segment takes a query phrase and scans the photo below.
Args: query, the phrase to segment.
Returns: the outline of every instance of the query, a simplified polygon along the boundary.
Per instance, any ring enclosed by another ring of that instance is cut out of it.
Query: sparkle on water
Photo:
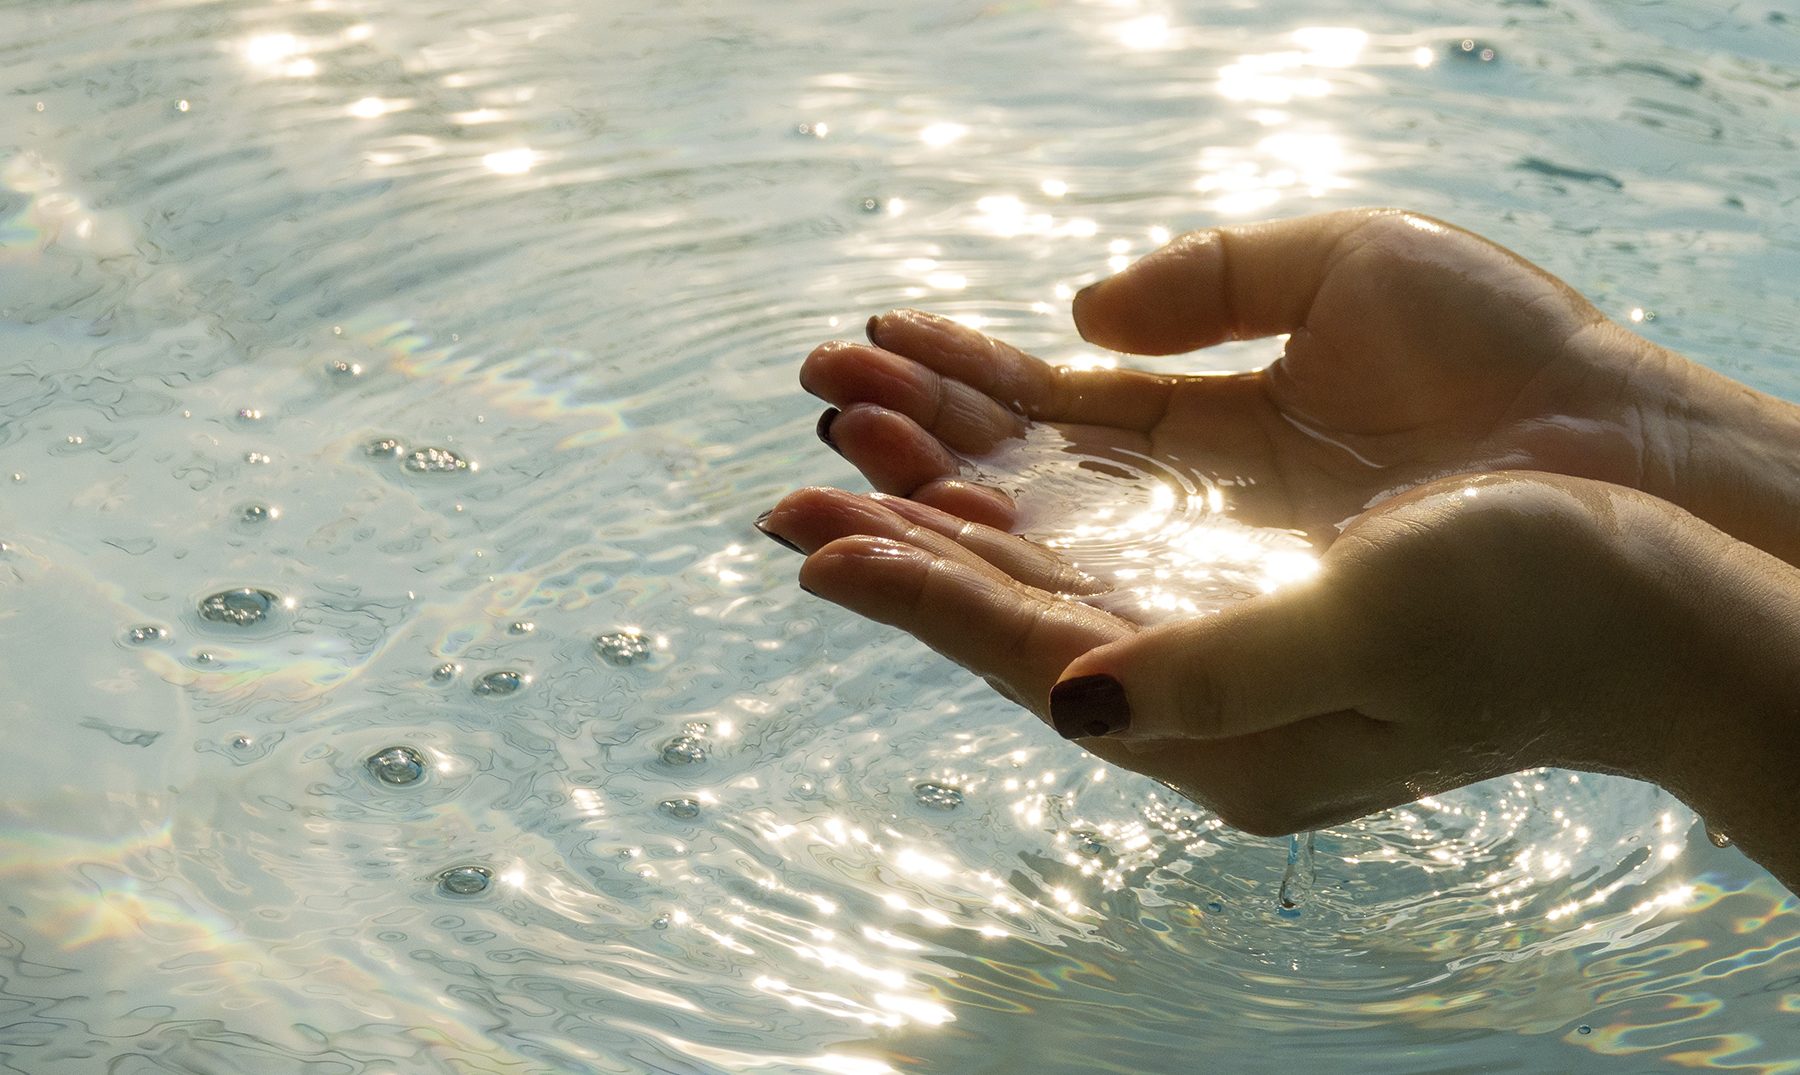
[[[1628,328],[1789,398],[1800,395],[1800,177],[1791,165],[1800,33],[1768,4],[1172,1],[768,4],[541,3],[155,4],[11,4],[0,138],[0,469],[6,493],[0,615],[13,760],[0,810],[6,1062],[33,1075],[183,1071],[901,1075],[984,1070],[1070,1075],[1323,1067],[1336,1073],[1721,1070],[1781,1075],[1800,1052],[1793,974],[1800,918],[1790,897],[1660,790],[1611,777],[1534,769],[1294,841],[1246,837],[1154,782],[1098,762],[921,645],[797,591],[794,560],[750,525],[787,489],[862,481],[811,436],[819,405],[794,384],[801,356],[897,305],[947,313],[1065,365],[1248,370],[1279,355],[1279,339],[1141,361],[1098,351],[1073,331],[1071,296],[1187,229],[1356,204],[1405,204],[1483,232],[1564,277]],[[1098,601],[1146,621],[1213,609],[1299,576],[1315,554],[1296,535],[1240,525],[1231,460],[1147,461],[1043,429],[980,466],[1021,487],[1034,530],[1113,588]],[[245,628],[199,618],[190,599],[248,581],[298,601]],[[419,753],[421,779],[388,786],[364,762],[401,742]],[[506,700],[451,688],[498,668],[532,679]],[[133,642],[122,630],[166,623],[179,645]],[[963,796],[945,812],[914,797],[922,781]]]
[[[407,471],[419,473],[453,473],[470,469],[471,464],[450,450],[436,447],[427,447],[414,450],[404,456],[403,465]]]

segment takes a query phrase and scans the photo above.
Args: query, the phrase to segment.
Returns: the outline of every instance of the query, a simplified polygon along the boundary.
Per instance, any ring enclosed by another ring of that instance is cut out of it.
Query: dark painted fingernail
[[[805,556],[804,550],[793,542],[767,528],[765,524],[772,514],[773,508],[756,518],[754,525],[762,534],[783,547]]]
[[[831,426],[841,412],[837,407],[827,408],[820,416],[816,426],[816,432],[818,439],[833,450],[842,454],[830,435]]]
[[[878,345],[876,337],[876,332],[880,319],[880,315],[872,315],[868,320],[865,327],[865,333],[870,343]]]
[[[1063,681],[1053,688],[1050,695],[1051,720],[1056,731],[1066,739],[1107,736],[1128,730],[1131,722],[1131,713],[1122,684],[1110,675],[1094,674]]]

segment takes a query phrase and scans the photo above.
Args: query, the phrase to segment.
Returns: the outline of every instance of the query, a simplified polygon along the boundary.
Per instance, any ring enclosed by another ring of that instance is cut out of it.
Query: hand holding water
[[[1408,214],[1356,212],[1188,236],[1077,298],[1076,323],[1090,340],[1142,353],[1176,352],[1234,337],[1290,331],[1284,358],[1263,372],[1198,378],[1058,370],[954,323],[907,311],[871,321],[872,346],[828,343],[807,360],[803,383],[844,410],[820,431],[878,487],[911,500],[807,489],[784,500],[766,524],[810,554],[801,582],[822,596],[916,635],[1110,760],[1169,782],[1250,832],[1281,833],[1330,823],[1497,774],[1544,763],[1625,773],[1664,783],[1791,883],[1800,861],[1784,835],[1800,806],[1777,758],[1794,756],[1793,653],[1800,653],[1800,573],[1720,529],[1792,558],[1800,543],[1791,523],[1793,409],[1699,368],[1615,326],[1559,281],[1481,239]],[[1078,602],[1097,584],[1008,533],[1015,507],[1006,495],[965,482],[955,452],[981,453],[1022,430],[1026,419],[1054,422],[1087,454],[1119,448],[1200,477],[1253,479],[1230,490],[1240,521],[1302,529],[1324,553],[1317,577],[1202,619],[1145,629]],[[1510,468],[1558,472],[1449,477]]]
[[[1076,297],[1075,325],[1089,341],[1128,353],[1170,355],[1225,341],[1288,333],[1284,356],[1266,369],[1242,374],[1169,377],[1128,370],[1060,370],[948,319],[905,310],[870,320],[871,344],[829,342],[802,365],[802,385],[843,411],[822,421],[819,431],[879,489],[1005,529],[1014,519],[1008,498],[963,480],[953,451],[981,455],[1031,421],[1055,423],[1084,451],[1122,449],[1196,476],[1246,480],[1228,499],[1240,522],[1302,530],[1322,549],[1341,525],[1384,497],[1442,476],[1500,469],[1531,469],[1591,478],[1649,491],[1793,563],[1800,555],[1800,424],[1792,407],[1700,367],[1622,328],[1557,278],[1479,237],[1422,216],[1391,210],[1354,210],[1188,234]]]

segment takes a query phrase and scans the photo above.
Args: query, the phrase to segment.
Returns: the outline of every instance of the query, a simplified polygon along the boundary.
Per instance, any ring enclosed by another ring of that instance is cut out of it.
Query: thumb
[[[1352,630],[1316,579],[1245,601],[1215,615],[1149,628],[1129,638],[1088,651],[1065,667],[1050,695],[1051,723],[1066,739],[1108,736],[1126,740],[1226,738],[1262,731],[1311,717],[1353,709],[1373,696],[1370,662],[1359,658],[1354,641],[1366,632]]]

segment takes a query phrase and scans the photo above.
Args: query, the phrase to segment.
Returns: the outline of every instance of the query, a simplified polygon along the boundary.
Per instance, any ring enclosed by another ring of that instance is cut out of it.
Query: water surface
[[[1793,898],[1654,787],[1580,773],[1527,772],[1324,832],[1281,903],[1289,843],[1243,837],[1153,783],[1103,766],[919,646],[799,593],[793,557],[754,534],[749,520],[790,488],[859,479],[818,443],[793,371],[808,348],[900,304],[956,315],[1059,362],[1107,362],[1072,333],[1068,296],[1176,232],[1226,221],[1382,202],[1432,212],[1519,249],[1652,338],[1765,390],[1800,398],[1795,157],[1800,75],[1795,23],[1766,5],[1313,3],[539,3],[526,8],[419,0],[178,3],[9,3],[0,62],[0,613],[9,773],[0,826],[0,1061],[30,1075],[244,1071],[344,1075],[426,1072],[1266,1072],[1306,1063],[1343,1072],[1793,1070],[1800,1048]],[[1278,353],[1268,341],[1156,361],[1162,369],[1247,369]]]

